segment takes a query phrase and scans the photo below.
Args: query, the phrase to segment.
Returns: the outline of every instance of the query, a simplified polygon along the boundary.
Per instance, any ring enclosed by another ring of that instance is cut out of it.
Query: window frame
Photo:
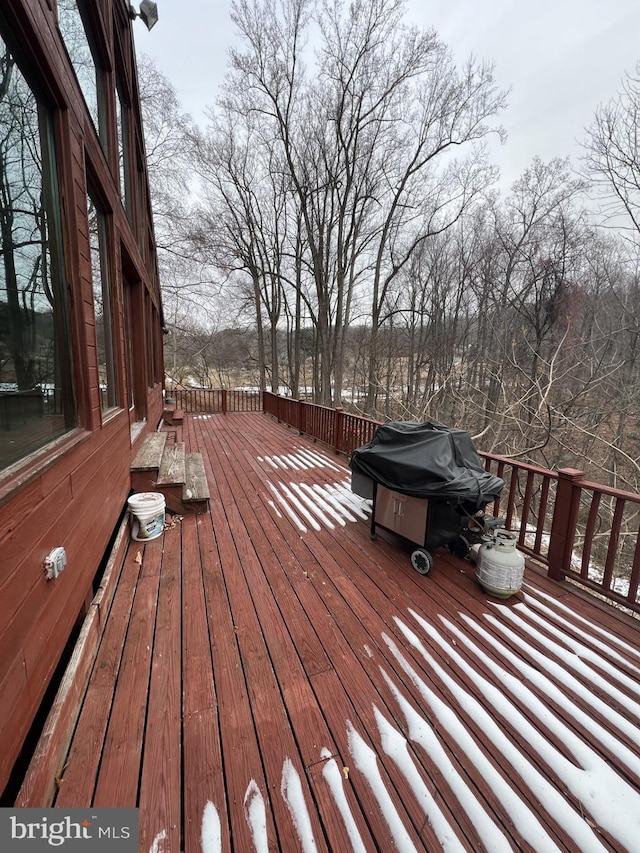
[[[62,451],[84,437],[78,428],[80,423],[77,384],[78,380],[76,354],[77,342],[73,334],[71,319],[72,305],[63,218],[63,210],[66,205],[61,177],[64,173],[63,157],[64,145],[64,128],[61,119],[61,107],[54,93],[35,73],[33,58],[16,42],[10,25],[0,12],[0,39],[15,62],[15,67],[34,99],[36,108],[37,134],[41,164],[41,182],[42,212],[46,226],[46,259],[51,290],[55,297],[51,312],[52,322],[51,340],[55,354],[53,365],[54,386],[59,386],[63,420],[63,429],[54,433],[44,441],[31,444],[13,461],[0,468],[0,500],[12,492],[12,480],[20,471],[21,482],[26,482],[34,471],[38,472],[54,462]]]
[[[114,311],[117,304],[117,295],[114,288],[113,251],[110,223],[111,214],[102,202],[97,188],[88,177],[86,197],[87,201],[87,217],[90,254],[90,270],[93,300],[95,345],[98,391],[102,422],[112,413],[121,407],[121,394],[117,367],[118,363],[115,337],[116,325]],[[104,346],[107,393],[105,406],[102,399],[98,337],[98,325],[95,301],[96,285],[99,277],[102,300],[102,309]],[[100,266],[99,270],[94,270],[94,248],[92,244],[92,237],[90,219],[90,202],[96,212],[97,229],[96,234],[98,242],[97,255]]]
[[[86,0],[74,0],[93,62],[96,91],[96,101],[98,126],[96,126],[93,113],[89,106],[71,54],[63,33],[59,25],[59,15],[56,7],[56,18],[62,41],[68,53],[71,67],[74,71],[83,100],[102,149],[107,159],[109,158],[110,146],[109,106],[107,93],[110,64],[105,50],[100,48],[100,43],[96,35],[97,29],[94,24],[93,15],[97,14],[96,4],[87,3]]]
[[[57,153],[60,149],[59,123],[54,109],[43,104],[35,95],[38,102],[38,119],[40,128],[41,150],[43,165],[43,174],[47,175],[43,182],[43,194],[47,219],[52,285],[61,310],[54,314],[55,333],[59,340],[65,344],[60,354],[57,369],[61,371],[61,380],[65,426],[68,431],[79,425],[78,408],[75,390],[76,377],[74,373],[74,344],[71,326],[71,309],[69,291],[69,282],[65,260],[63,231],[61,214],[63,201],[58,178],[59,164]],[[43,119],[46,123],[44,130],[41,123]],[[46,173],[44,168],[45,158],[47,164]]]

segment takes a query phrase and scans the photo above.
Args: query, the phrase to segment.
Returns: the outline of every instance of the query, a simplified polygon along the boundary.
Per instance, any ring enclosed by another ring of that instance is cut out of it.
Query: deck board
[[[438,550],[433,572],[427,579],[411,570],[407,547],[389,533],[370,541],[366,507],[349,493],[345,461],[262,415],[186,416],[181,431],[188,450],[202,453],[210,494],[209,512],[175,521],[159,540],[142,545],[132,541],[62,778],[56,804],[139,805],[142,850],[187,851],[312,850],[436,850],[454,842],[460,850],[502,849],[631,851],[621,835],[619,793],[640,806],[640,663],[637,622],[589,600],[528,567],[522,592],[506,602],[485,595],[475,581],[473,566]],[[592,797],[607,799],[606,776],[618,794],[603,806]],[[203,839],[216,837],[221,845],[203,849]]]
[[[181,699],[181,624],[182,618],[181,583],[181,530],[174,528],[165,534],[155,627],[139,795],[140,819],[140,847],[144,850],[150,849],[158,836],[165,839],[164,844],[170,851],[180,849],[182,829],[181,824],[181,750],[182,746],[181,723],[182,704]],[[106,789],[103,795],[105,805],[109,796]],[[142,669],[143,682],[146,675],[146,667]],[[152,548],[160,543],[151,543]]]
[[[83,707],[67,759],[66,766],[61,775],[63,781],[58,791],[56,802],[59,806],[74,807],[91,805],[98,771],[103,753],[105,738],[111,712],[116,683],[121,666],[127,632],[130,628],[132,608],[137,589],[140,566],[135,560],[136,550],[130,548],[121,573],[116,596],[107,621],[101,644],[89,682]]]
[[[221,773],[222,753],[209,630],[199,549],[198,520],[195,516],[186,516],[182,522],[182,538],[183,660],[183,764],[189,784],[184,791],[184,850],[199,850],[203,815],[209,801],[225,804],[225,792]],[[229,824],[225,822],[221,835],[226,841],[223,851],[230,851]],[[218,817],[224,817],[226,809],[222,808]]]
[[[138,543],[132,544],[134,559],[140,554],[143,560],[138,581],[121,664],[112,701],[108,727],[102,751],[102,758],[92,803],[97,806],[123,806],[138,796],[141,758],[145,733],[149,683],[162,555],[159,541],[142,546]],[[66,783],[66,776],[63,776],[62,792]]]
[[[219,507],[225,506],[226,524],[220,519],[221,511],[217,510],[218,524],[214,523],[217,539],[225,541],[225,547],[231,547],[227,541],[233,535],[236,554],[232,561],[236,568],[227,574],[227,586],[234,622],[238,626],[237,637],[248,687],[250,700],[268,787],[273,791],[281,787],[283,770],[282,752],[295,766],[298,753],[293,728],[297,729],[298,737],[310,733],[319,738],[324,734],[324,720],[314,704],[309,683],[297,659],[296,650],[283,623],[264,573],[270,567],[258,559],[249,532],[243,523],[240,509],[243,499],[241,492],[232,492],[232,486],[224,475],[216,478],[213,488],[218,491],[220,499]],[[279,849],[287,849],[295,837],[295,827],[288,824],[292,817],[281,797],[271,800],[276,824],[280,827]],[[311,824],[316,838],[323,834],[316,815],[310,814]],[[307,784],[302,769],[297,767],[303,789]],[[312,760],[319,760],[319,747]]]
[[[227,555],[223,548],[220,552],[213,532],[214,528],[201,521],[199,529],[200,552],[209,625],[220,726],[220,736],[223,758],[219,770],[226,794],[226,800],[210,799],[222,825],[227,821],[235,850],[251,850],[253,846],[251,829],[245,818],[245,797],[250,791],[266,792],[266,786],[237,637],[238,628],[234,622],[222,569],[223,558],[231,573],[238,570],[237,560],[233,560],[233,549]],[[266,810],[266,834],[270,849],[277,849],[275,827],[271,810]],[[224,519],[218,516],[218,523],[224,525]]]

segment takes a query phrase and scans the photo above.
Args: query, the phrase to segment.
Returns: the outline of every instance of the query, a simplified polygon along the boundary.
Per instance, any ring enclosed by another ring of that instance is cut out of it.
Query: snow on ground
[[[203,811],[201,833],[201,839],[202,853],[217,853],[222,849],[221,832],[221,826],[218,812],[213,803],[208,801],[205,806]]]

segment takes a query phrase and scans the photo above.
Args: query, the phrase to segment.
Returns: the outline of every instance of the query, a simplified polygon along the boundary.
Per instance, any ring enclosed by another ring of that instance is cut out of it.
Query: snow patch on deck
[[[201,839],[202,853],[218,853],[222,850],[221,825],[219,815],[215,806],[211,801],[207,801],[203,811],[201,831]]]
[[[321,485],[317,484],[310,485],[303,482],[293,482],[285,483],[281,480],[275,483],[268,481],[268,486],[279,505],[300,531],[305,532],[310,527],[317,531],[322,529],[335,530],[337,526],[344,527],[348,522],[352,523],[366,519],[371,510],[370,502],[348,491],[343,484],[338,483]],[[268,500],[269,505],[280,514],[273,502]]]
[[[303,853],[315,853],[317,848],[311,825],[311,821],[304,795],[300,778],[296,769],[290,759],[286,757],[282,770],[281,793],[290,811],[296,829]]]
[[[394,840],[396,847],[404,853],[417,852],[416,848],[411,839],[395,806],[392,798],[385,784],[380,771],[376,754],[356,730],[349,720],[347,726],[348,743],[356,767],[366,779],[376,799],[382,814]]]
[[[469,783],[463,768],[467,761],[488,785],[519,836],[534,850],[550,853],[563,849],[565,838],[555,839],[539,815],[547,813],[580,850],[596,853],[607,849],[598,836],[601,829],[625,850],[633,850],[640,831],[640,793],[599,755],[598,744],[613,754],[637,777],[640,773],[640,758],[612,732],[619,727],[629,743],[640,743],[640,725],[621,717],[588,688],[590,673],[581,682],[539,649],[541,630],[536,633],[536,645],[528,645],[519,606],[502,606],[478,619],[460,613],[460,623],[442,615],[432,623],[411,607],[407,610],[415,628],[395,616],[398,636],[380,635],[398,666],[396,671],[378,665],[389,691],[387,707],[371,704],[378,734],[369,742],[350,720],[344,720],[348,745],[353,761],[351,778],[369,786],[397,850],[416,851],[414,839],[422,834],[410,816],[418,808],[446,853],[469,849],[441,799],[445,791],[457,800],[484,849],[492,853],[508,853],[513,847],[509,836]],[[288,756],[283,760],[280,793],[290,812],[301,852],[314,853],[317,849],[310,813],[316,806],[307,800],[300,774]],[[324,762],[322,776],[344,826],[350,849],[359,853],[367,850],[347,795],[347,779],[329,750],[323,747],[319,755]],[[244,809],[257,853],[268,850],[266,800],[253,778],[245,793]],[[208,802],[203,814],[202,853],[216,853],[221,848],[220,823],[214,805]],[[410,806],[397,797],[396,786],[388,781],[392,765],[404,779],[416,802]],[[442,779],[442,787],[434,791],[418,759],[421,750]],[[583,701],[598,714],[607,712],[610,729],[606,729],[570,698],[578,690]],[[556,787],[538,767],[549,767],[560,783]],[[516,620],[517,632],[499,621],[498,614]],[[397,672],[416,690],[410,701]],[[163,853],[161,833],[150,853]],[[435,647],[443,653],[445,663],[429,651]],[[454,758],[446,743],[455,742],[458,755]],[[576,733],[583,731],[589,734],[588,743]],[[422,697],[423,707],[416,707],[415,696]]]
[[[405,738],[386,718],[378,708],[374,705],[374,712],[384,752],[391,758],[407,781],[439,841],[444,851],[455,853],[464,853],[465,847],[461,844],[424,781],[409,752],[408,745]],[[511,850],[508,845],[505,850]]]
[[[327,469],[342,473],[348,470],[347,468],[338,464],[328,456],[321,452],[302,447],[295,447],[291,453],[269,456],[260,456],[256,459],[262,463],[266,462],[271,468],[288,471],[294,470]]]
[[[252,836],[254,847],[256,853],[268,853],[269,846],[268,842],[266,812],[264,800],[256,781],[252,779],[247,788],[244,799],[244,814]]]
[[[165,842],[167,838],[167,832],[163,829],[156,835],[149,850],[149,853],[164,853],[165,849]]]
[[[550,680],[549,675],[562,681],[562,667],[539,651],[543,625],[531,632],[531,645],[521,638],[518,643],[536,663],[534,668],[513,653],[514,632],[509,631],[503,641],[504,630],[495,618],[485,615],[494,630],[487,631],[468,616],[462,620],[482,641],[482,645],[448,618],[440,617],[445,633],[412,609],[408,611],[424,634],[424,640],[399,618],[393,620],[415,654],[424,660],[431,679],[444,686],[437,695],[389,635],[382,635],[387,646],[427,704],[428,712],[446,730],[501,799],[519,833],[536,849],[554,849],[554,844],[527,805],[489,762],[481,745],[464,722],[461,713],[474,720],[499,761],[508,763],[542,807],[561,826],[581,850],[605,850],[592,826],[600,827],[625,849],[634,850],[640,830],[640,792],[602,758],[598,745],[611,752],[637,776],[640,769],[640,758],[624,743],[578,707]],[[578,661],[582,681],[568,684],[594,712],[609,707],[592,690],[604,689],[595,672]],[[613,721],[634,744],[640,740],[640,709],[629,699],[627,704],[635,722],[619,717]],[[416,724],[393,681],[384,675],[407,719],[411,738],[424,734]],[[566,798],[540,772],[537,766],[548,766],[570,796]],[[499,611],[523,627],[516,607],[499,606]],[[437,646],[451,665],[444,668],[428,649]],[[489,643],[499,654],[497,659],[484,651]],[[578,734],[588,732],[588,742]],[[430,746],[422,744],[433,759]],[[491,681],[483,674],[492,671]],[[612,712],[609,708],[606,718],[610,721]],[[575,718],[576,727],[566,721]],[[553,744],[563,743],[563,751]],[[500,655],[507,665],[501,666]],[[451,677],[454,671],[461,679]]]
[[[321,757],[326,760],[323,770],[323,777],[330,790],[344,824],[354,853],[367,853],[366,848],[349,805],[345,791],[343,777],[337,763],[328,750],[324,747],[321,751]]]
[[[422,654],[429,667],[445,684],[452,695],[451,705],[439,698],[407,660],[393,640],[385,634],[383,638],[394,656],[423,698],[439,725],[451,736],[498,798],[520,835],[536,850],[559,851],[558,847],[534,813],[497,769],[474,738],[456,710],[451,707],[457,700],[459,709],[473,715],[479,713],[478,724],[492,745],[492,751],[498,748],[492,739],[494,733],[487,715],[478,701],[456,684],[439,666],[414,633],[398,620],[398,626],[417,651]],[[547,811],[552,795],[545,799],[545,794],[551,786],[521,752],[512,745],[501,743],[505,751],[509,753],[508,759],[519,775],[528,777],[533,786],[537,798]],[[586,850],[604,850],[601,845],[594,847],[581,847]]]

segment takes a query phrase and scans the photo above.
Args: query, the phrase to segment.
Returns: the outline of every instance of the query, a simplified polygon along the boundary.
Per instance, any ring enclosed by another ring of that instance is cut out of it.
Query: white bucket
[[[128,506],[131,516],[132,538],[139,541],[146,541],[157,538],[163,532],[165,520],[165,497],[160,493],[145,492],[132,495],[128,500]]]

